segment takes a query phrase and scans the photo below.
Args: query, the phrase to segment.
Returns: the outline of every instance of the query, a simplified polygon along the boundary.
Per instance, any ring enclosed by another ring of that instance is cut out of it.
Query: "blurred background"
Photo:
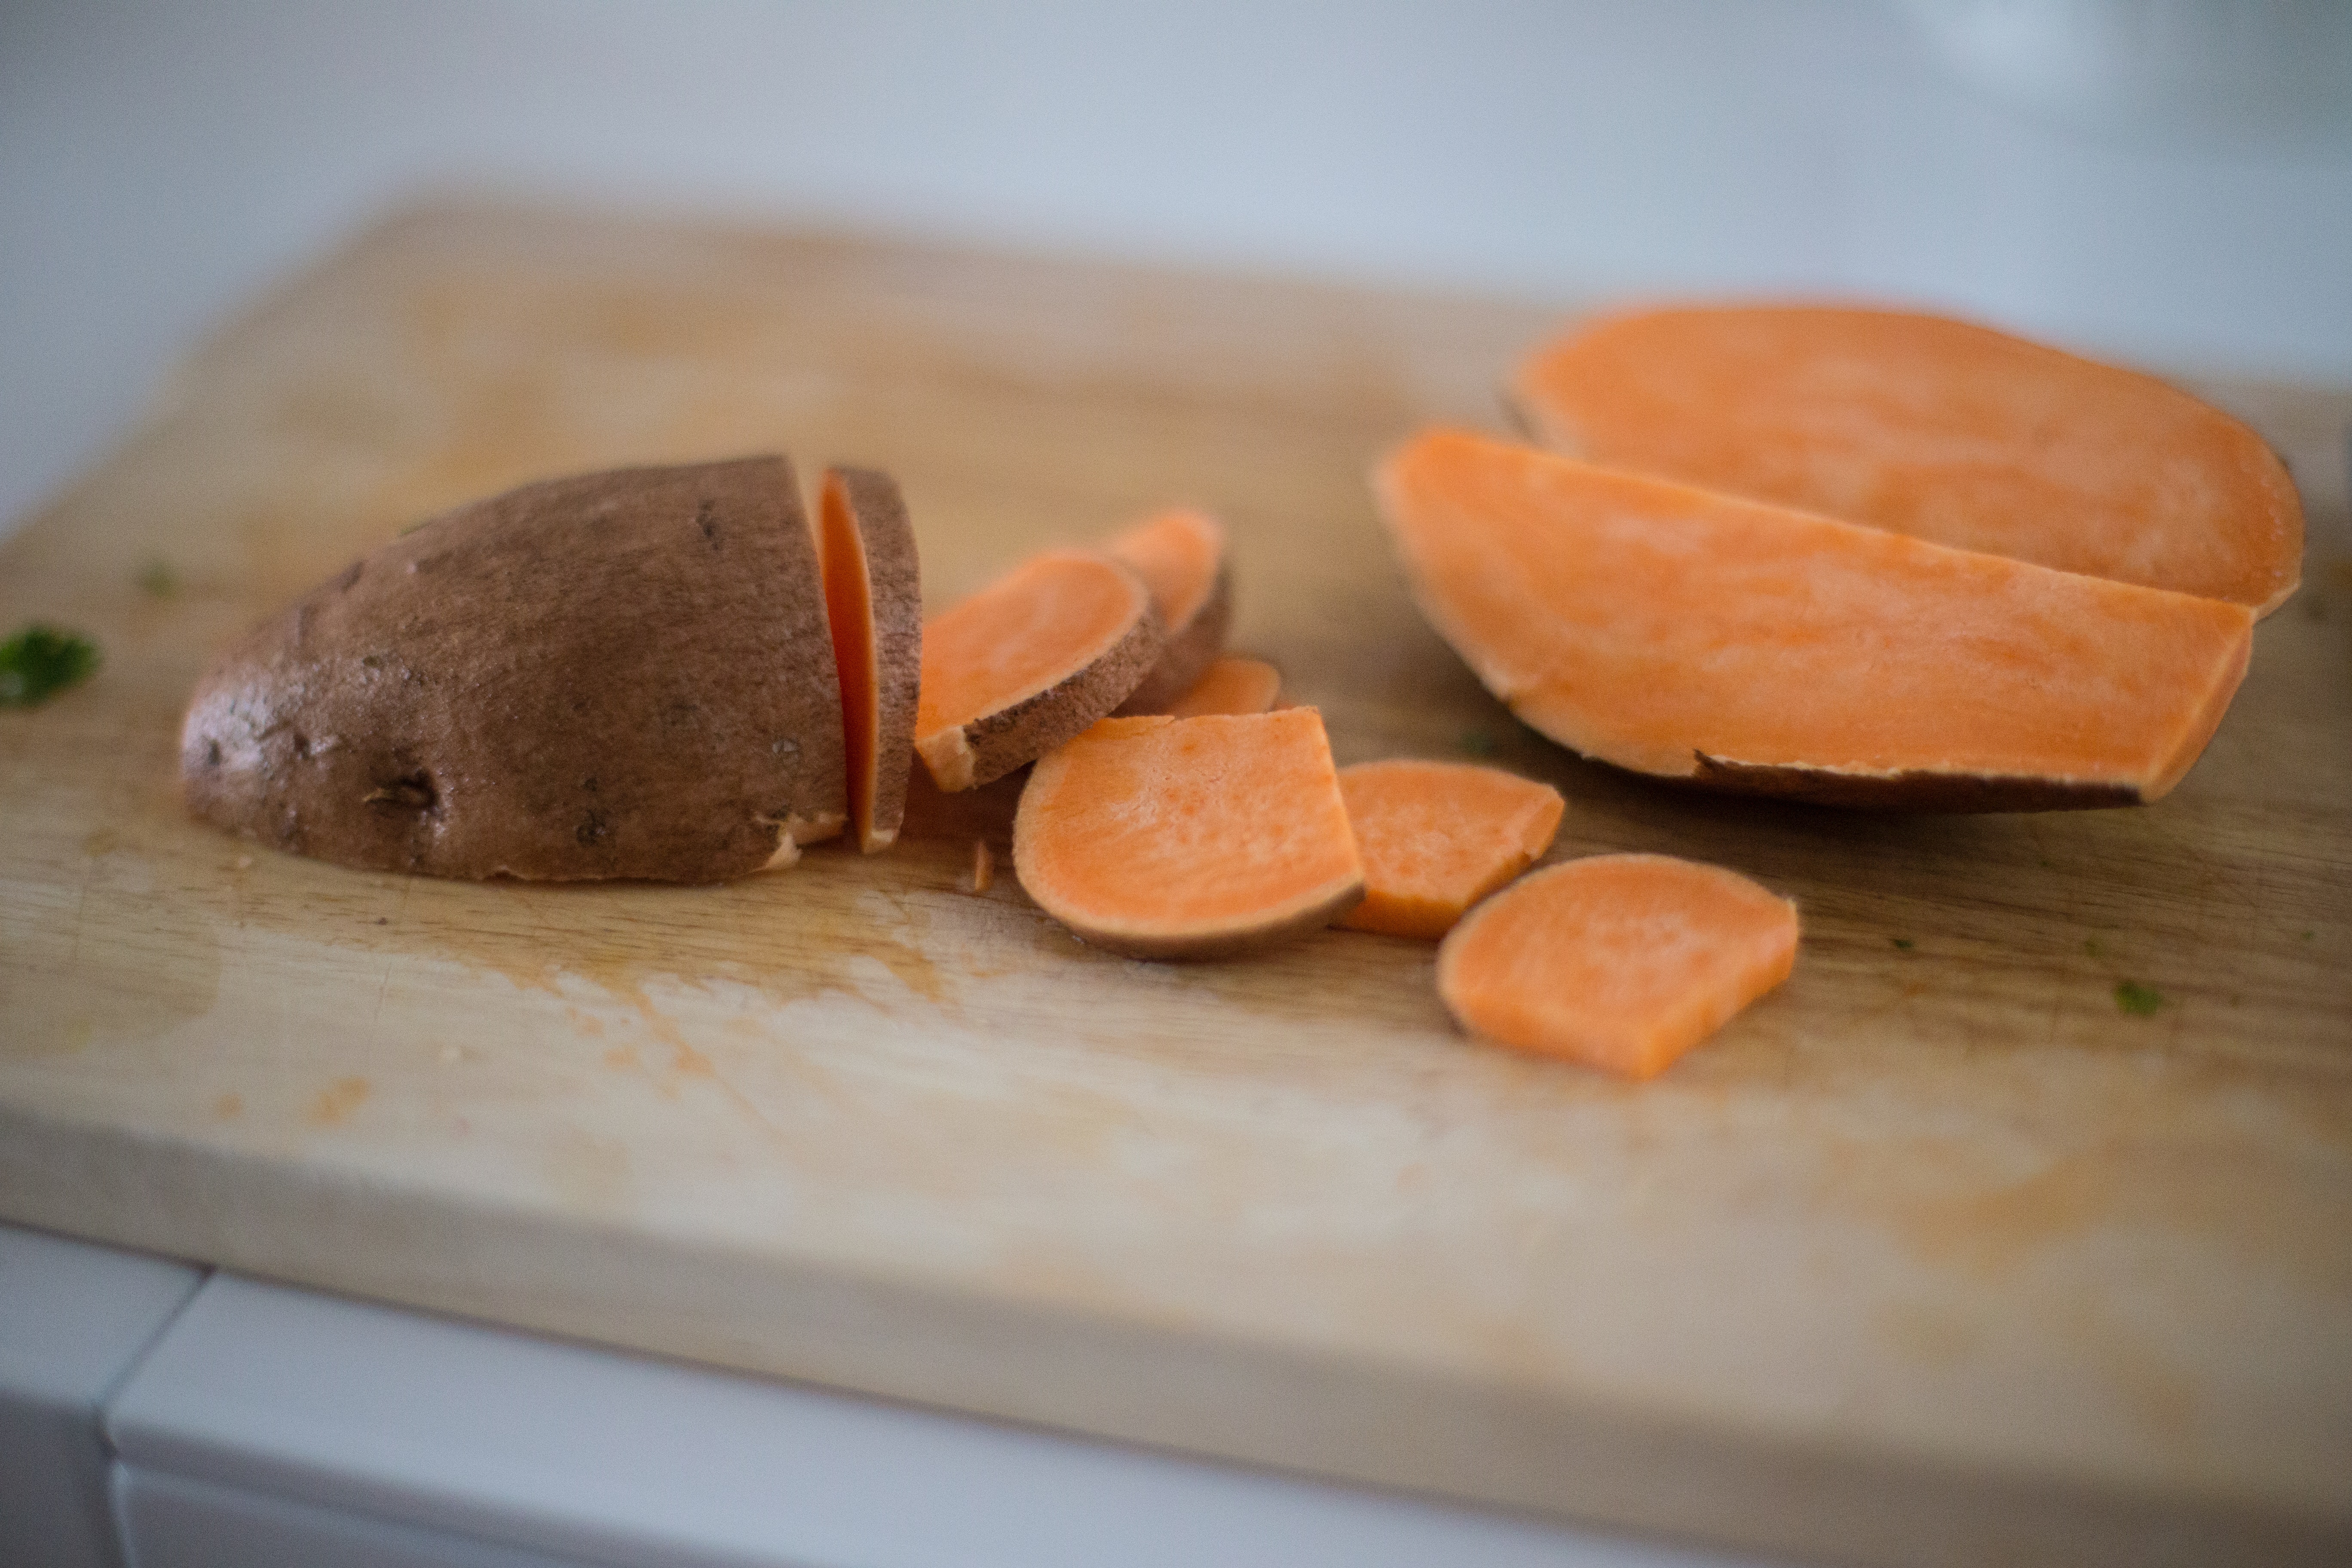
[[[0,530],[121,437],[161,374],[222,317],[394,205],[439,192],[498,193],[1157,261],[1264,269],[1559,300],[1673,292],[1831,295],[1923,303],[2156,367],[2352,384],[2352,2],[2313,0],[1400,0],[1379,4],[1192,0],[1181,5],[604,0],[418,0],[400,5],[0,1]]]

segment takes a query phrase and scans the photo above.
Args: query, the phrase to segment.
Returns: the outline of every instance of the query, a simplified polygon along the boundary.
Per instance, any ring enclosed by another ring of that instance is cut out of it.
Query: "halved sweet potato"
[[[922,629],[919,562],[913,531],[898,487],[887,475],[863,468],[835,468],[826,472],[820,502],[820,555],[844,709],[847,798],[851,825],[863,852],[872,853],[894,844],[904,815],[920,677]]]
[[[1652,310],[1605,317],[1543,347],[1522,365],[1512,390],[1519,413],[1540,437],[1573,456],[2059,569],[2244,604],[2263,615],[2290,595],[2300,580],[2302,505],[2284,467],[2252,429],[2164,383],[1974,325],[1927,315],[1832,307],[1718,307]]]
[[[1231,618],[1232,593],[1224,528],[1216,519],[1197,510],[1172,508],[1116,536],[1103,548],[1137,573],[1150,590],[1167,640],[1158,663],[1118,709],[1120,714],[1165,713],[1192,689],[1221,653]]]
[[[1794,961],[1800,929],[1795,907],[1746,879],[1718,868],[1656,855],[1620,854],[1577,859],[1532,874],[1479,906],[1441,943],[1436,969],[1440,997],[1466,1031],[1525,1050],[1560,1056],[1633,1079],[1652,1078],[1789,975]]]
[[[463,878],[723,879],[796,858],[797,845],[840,832],[845,816],[840,694],[815,552],[789,464],[774,457],[677,468],[624,469],[531,485],[450,511],[384,544],[226,649],[198,684],[182,728],[184,797],[196,816],[278,847],[355,866]]]
[[[1238,658],[1223,658],[1213,662],[1191,689],[1171,708],[1171,715],[1181,719],[1213,714],[1249,714],[1269,711],[1275,705],[1282,686],[1280,673],[1274,666],[1260,660]]]
[[[1038,763],[1023,791],[1013,830],[1013,867],[1027,896],[1087,942],[1136,958],[1225,957],[1319,929],[1362,896],[1362,873],[1319,714],[1310,708],[1257,715],[1108,718]]]
[[[2138,804],[2168,792],[2209,741],[2246,668],[2253,616],[2245,606],[2055,571],[1587,464],[1464,432],[1432,430],[1391,455],[1376,478],[1382,508],[1423,611],[1490,689],[1536,730],[1584,753],[1643,773],[1832,804],[1946,810],[2011,810]]]
[[[1366,897],[1340,923],[1350,928],[1427,940],[1444,936],[1473,904],[1524,870],[1549,848],[1565,809],[1563,797],[1550,786],[1479,764],[1391,758],[1340,770],[1339,784],[1365,868]]]
[[[1064,742],[1111,711],[1132,692],[1160,658],[1165,637],[1149,590],[1138,574],[1105,555],[1053,551],[1034,557],[931,621],[923,633],[915,746],[939,789],[953,792],[989,783]]]

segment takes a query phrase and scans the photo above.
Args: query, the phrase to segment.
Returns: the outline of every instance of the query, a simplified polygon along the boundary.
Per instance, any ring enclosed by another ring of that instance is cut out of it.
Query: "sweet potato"
[[[1479,906],[1439,946],[1437,981],[1441,997],[1465,1030],[1522,1050],[1560,1056],[1633,1079],[1653,1077],[1791,973],[1800,928],[1794,906],[1728,870],[1661,856],[1629,854],[1582,858],[1535,872]]]
[[[2243,604],[2263,615],[2298,584],[2304,526],[2299,498],[2284,467],[2251,428],[2168,384],[1983,328],[1927,315],[1853,309],[1747,307],[1663,310],[1606,317],[1547,345],[1523,363],[1512,390],[1517,409],[1538,437],[1578,457],[2054,568]]]
[[[1207,514],[1184,508],[1164,511],[1115,537],[1103,548],[1137,573],[1150,590],[1167,640],[1158,663],[1118,709],[1121,714],[1166,713],[1194,687],[1222,651],[1232,614],[1231,575],[1223,526]]]
[[[1275,706],[1282,680],[1278,669],[1261,660],[1227,657],[1213,663],[1192,689],[1169,710],[1172,717],[1186,718],[1215,714],[1250,714],[1268,711]]]
[[[677,468],[625,469],[535,484],[452,510],[383,545],[224,651],[197,686],[183,726],[180,760],[186,802],[198,816],[275,847],[353,866],[472,879],[721,880],[794,859],[798,845],[840,832],[845,817],[840,696],[815,552],[788,463],[774,457]]]
[[[872,853],[894,844],[904,814],[918,701],[922,639],[919,570],[912,526],[896,481],[875,470],[837,468],[827,470],[820,500],[820,556],[844,710],[847,800],[852,828],[863,853]]]
[[[1013,824],[1013,866],[1027,896],[1085,941],[1113,952],[1144,958],[1213,958],[1246,952],[1318,929],[1353,905],[1362,893],[1363,876],[1318,712],[1301,707],[1256,716],[1108,718],[1037,763],[1023,792]]]
[[[1473,764],[1394,758],[1350,766],[1338,776],[1365,870],[1366,898],[1338,923],[1355,929],[1432,940],[1444,935],[1473,904],[1524,870],[1549,848],[1566,805],[1556,789],[1499,770]]]
[[[1832,804],[1943,810],[2011,810],[2122,805],[2155,800],[2174,786],[2209,741],[2246,668],[2253,615],[2246,606],[2060,572],[1591,465],[1463,432],[1433,430],[1391,455],[1375,480],[1389,526],[1423,613],[1489,688],[1536,730],[1590,756],[1656,776]]]
[[[952,792],[988,784],[1071,739],[1126,700],[1158,661],[1165,640],[1162,626],[1142,578],[1106,555],[1054,551],[1034,557],[931,621],[924,630],[915,747],[940,790]]]

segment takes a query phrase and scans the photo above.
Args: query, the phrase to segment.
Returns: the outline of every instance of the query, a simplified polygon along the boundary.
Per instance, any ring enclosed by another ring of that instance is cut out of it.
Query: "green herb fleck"
[[[1460,739],[1458,745],[1460,750],[1469,754],[1482,757],[1495,755],[1498,749],[1498,743],[1492,734],[1482,730],[1467,731]]]
[[[2095,938],[2086,939],[2084,944],[2084,950],[2086,955],[2095,958],[2102,956],[2101,945]]]
[[[178,591],[179,582],[175,570],[168,560],[158,556],[150,559],[140,570],[135,578],[136,585],[150,596],[167,599]]]
[[[2165,998],[2155,989],[2129,979],[2117,983],[2114,994],[2118,1009],[2127,1014],[2143,1016],[2153,1015],[2165,1004]]]
[[[2305,930],[2300,933],[2299,940],[2306,942],[2314,940],[2316,931],[2313,930]]]
[[[0,644],[0,707],[34,707],[89,675],[100,664],[96,646],[78,636],[35,622]]]
[[[1889,940],[1895,949],[1906,952],[1912,951],[1916,945],[1913,939],[1903,937],[1894,937]]]
[[[2043,869],[2055,869],[2055,863],[2048,858],[2039,858],[2038,862],[2040,868]]]

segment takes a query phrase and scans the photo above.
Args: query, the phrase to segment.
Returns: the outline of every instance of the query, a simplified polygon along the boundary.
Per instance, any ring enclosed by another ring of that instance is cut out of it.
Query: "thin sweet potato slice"
[[[2053,568],[2244,604],[2263,615],[2291,595],[2299,582],[2304,526],[2299,498],[2283,465],[2251,428],[2162,382],[1976,326],[1927,315],[1853,309],[1732,307],[1662,310],[1606,317],[1543,347],[1522,365],[1512,390],[1516,405],[1536,435],[1571,455]]]
[[[923,633],[915,748],[940,791],[960,791],[992,782],[1078,734],[1125,700],[1158,660],[1165,637],[1143,579],[1107,556],[1077,552],[1051,552],[1034,557],[929,622]]]
[[[919,563],[912,527],[898,488],[887,475],[863,468],[834,468],[826,473],[820,501],[820,556],[844,710],[847,797],[851,826],[862,852],[873,853],[895,843],[905,809],[920,673],[922,630]]]
[[[1169,712],[1197,683],[1222,651],[1232,615],[1231,576],[1223,526],[1212,516],[1188,509],[1171,509],[1114,537],[1103,549],[1136,572],[1150,588],[1168,639],[1158,663],[1118,710],[1122,714]]]
[[[1800,927],[1794,905],[1723,868],[1662,856],[1622,853],[1574,860],[1534,873],[1479,906],[1445,938],[1439,949],[1436,984],[1446,1007],[1467,1032],[1523,1050],[1562,1057],[1634,1079],[1654,1077],[1790,974],[1794,962]]]
[[[2246,606],[2055,571],[1588,464],[1465,432],[1424,433],[1388,458],[1376,481],[1390,528],[1423,613],[1489,688],[1534,729],[1585,754],[1638,772],[1726,788],[1844,805],[1936,810],[2018,810],[2141,804],[2168,792],[2209,741],[2246,668],[2253,616]]]
[[[1320,929],[1361,897],[1364,878],[1318,712],[1302,708],[1259,715],[1108,719],[1037,763],[1024,790],[1013,825],[1013,866],[1027,896],[1090,944],[1138,958],[1226,957]]]
[[[225,650],[197,686],[183,725],[181,762],[185,801],[197,816],[280,848],[359,867],[471,879],[720,880],[793,861],[800,845],[839,833],[845,818],[840,697],[816,553],[789,463],[771,458],[609,471],[534,484],[456,509],[389,541]]]
[[[1172,717],[1188,718],[1216,714],[1246,715],[1272,710],[1280,693],[1281,675],[1274,666],[1260,660],[1242,658],[1223,658],[1213,662],[1192,689],[1169,710]]]
[[[1562,796],[1551,787],[1487,766],[1413,759],[1391,759],[1341,769],[1338,778],[1365,869],[1366,897],[1339,924],[1360,930],[1432,940],[1441,937],[1477,901],[1530,866],[1549,847],[1566,807]]]

